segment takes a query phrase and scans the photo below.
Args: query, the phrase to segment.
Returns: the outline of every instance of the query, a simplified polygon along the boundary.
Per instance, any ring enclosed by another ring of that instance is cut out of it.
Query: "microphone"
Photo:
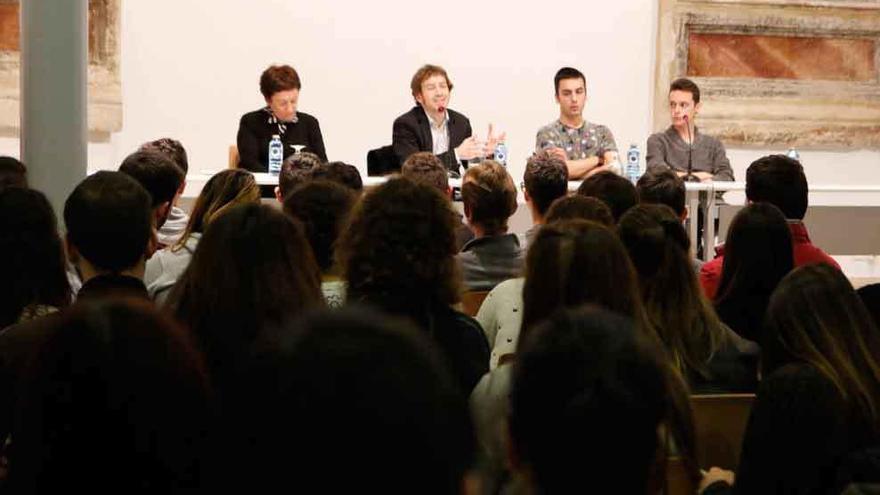
[[[691,133],[689,119],[686,113],[683,117],[687,128],[688,134],[688,157],[687,172],[684,178],[684,182],[699,182],[700,180],[693,173],[692,153],[693,151],[693,137]]]

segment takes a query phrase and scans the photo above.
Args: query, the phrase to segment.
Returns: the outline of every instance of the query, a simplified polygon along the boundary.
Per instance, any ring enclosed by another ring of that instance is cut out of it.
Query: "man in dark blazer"
[[[394,152],[401,164],[412,154],[422,151],[434,152],[453,176],[459,176],[460,171],[459,164],[464,163],[467,167],[467,161],[479,157],[491,156],[495,146],[500,139],[492,135],[490,125],[490,132],[486,142],[480,142],[473,136],[469,120],[463,115],[447,108],[453,86],[442,66],[425,65],[416,72],[411,81],[411,89],[417,105],[394,121],[392,144]]]

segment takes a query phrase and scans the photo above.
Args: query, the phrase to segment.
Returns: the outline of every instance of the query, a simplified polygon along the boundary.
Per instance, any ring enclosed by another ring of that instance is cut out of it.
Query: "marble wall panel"
[[[821,37],[767,36],[690,32],[688,40],[688,52],[687,73],[688,77],[717,77],[847,81],[871,81],[877,78],[877,70],[875,63],[875,41],[868,39],[846,39]]]

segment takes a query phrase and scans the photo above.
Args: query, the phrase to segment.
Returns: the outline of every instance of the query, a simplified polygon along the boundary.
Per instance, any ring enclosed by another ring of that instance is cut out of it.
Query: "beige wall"
[[[274,62],[290,63],[300,71],[304,85],[299,108],[320,118],[329,156],[355,164],[364,171],[366,150],[390,143],[392,119],[413,105],[407,85],[414,70],[425,61],[445,65],[456,85],[451,106],[469,115],[476,131],[482,134],[490,121],[508,132],[512,174],[519,181],[526,156],[532,152],[536,128],[558,115],[552,92],[552,75],[561,65],[573,65],[587,73],[589,97],[587,118],[610,126],[621,149],[636,141],[643,148],[651,129],[657,6],[655,0],[618,0],[614,2],[564,0],[524,10],[502,0],[479,2],[457,0],[417,6],[405,0],[296,2],[276,0],[216,0],[209,2],[155,0],[122,2],[121,55],[124,128],[107,142],[89,145],[90,169],[115,168],[124,156],[145,140],[167,135],[179,138],[187,146],[193,170],[225,167],[228,145],[234,143],[239,115],[262,105],[257,79],[264,66]],[[855,150],[851,152],[801,152],[811,181],[860,184],[880,182],[880,152]],[[739,179],[749,162],[767,150],[731,150],[730,156]],[[18,155],[18,140],[1,138],[0,153]]]

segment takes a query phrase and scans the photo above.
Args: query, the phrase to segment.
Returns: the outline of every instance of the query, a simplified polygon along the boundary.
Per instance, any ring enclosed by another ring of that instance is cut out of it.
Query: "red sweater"
[[[812,244],[805,226],[802,222],[789,222],[793,243],[793,254],[795,267],[814,263],[825,263],[840,269],[839,265],[834,259],[819,248]],[[704,264],[700,271],[700,281],[705,293],[710,300],[714,300],[721,280],[723,261],[723,245],[716,249],[718,256],[714,259]]]

